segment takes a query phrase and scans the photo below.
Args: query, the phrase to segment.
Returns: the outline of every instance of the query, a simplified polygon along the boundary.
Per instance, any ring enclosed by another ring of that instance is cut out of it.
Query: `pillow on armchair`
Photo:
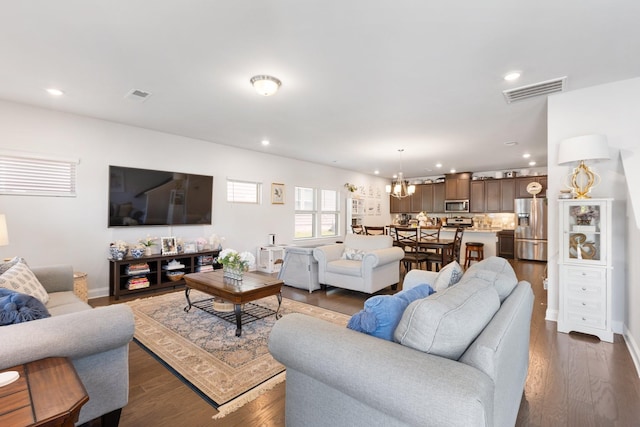
[[[50,317],[50,314],[42,302],[35,297],[10,290],[4,288],[0,288],[0,326],[24,322],[44,318]]]
[[[406,308],[411,302],[431,295],[434,291],[429,284],[423,284],[408,290],[402,291],[394,295],[380,295],[374,296],[365,301],[364,309],[352,316],[348,323],[347,328],[390,341],[393,339],[393,334]]]

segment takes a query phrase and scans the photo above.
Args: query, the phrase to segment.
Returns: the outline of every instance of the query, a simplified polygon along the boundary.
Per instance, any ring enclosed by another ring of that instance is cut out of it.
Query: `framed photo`
[[[193,253],[197,252],[196,248],[197,248],[196,244],[192,242],[188,242],[190,243],[185,243],[184,248],[184,253],[186,254]]]
[[[271,203],[274,204],[284,204],[285,197],[284,194],[285,189],[285,185],[281,183],[272,183],[271,186]]]
[[[174,237],[162,237],[161,240],[161,254],[164,255],[174,255],[178,254],[176,238]]]

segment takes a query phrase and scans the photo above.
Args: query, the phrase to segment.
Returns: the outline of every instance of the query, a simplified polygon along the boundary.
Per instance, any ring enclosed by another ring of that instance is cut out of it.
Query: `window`
[[[295,233],[294,237],[297,239],[327,237],[337,236],[339,233],[339,216],[340,216],[338,199],[339,193],[333,190],[328,190],[300,187],[295,187]]]
[[[57,158],[23,153],[1,151],[0,156],[0,194],[15,195],[60,196],[76,197],[76,171],[78,160]]]
[[[227,179],[227,202],[257,204],[261,203],[261,184],[256,182],[241,181],[235,180]]]

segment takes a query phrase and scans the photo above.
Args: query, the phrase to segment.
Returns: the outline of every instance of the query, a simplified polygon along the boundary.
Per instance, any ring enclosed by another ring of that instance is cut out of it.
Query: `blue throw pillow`
[[[415,300],[427,297],[435,292],[430,285],[424,284],[398,293],[394,295],[382,295],[374,296],[365,301],[364,309],[354,315],[348,322],[347,327],[353,330],[391,341],[393,338],[393,334],[401,318],[404,311],[409,304]]]
[[[8,325],[33,320],[50,317],[50,314],[44,304],[36,298],[32,296],[16,292],[10,289],[0,288],[0,326]]]

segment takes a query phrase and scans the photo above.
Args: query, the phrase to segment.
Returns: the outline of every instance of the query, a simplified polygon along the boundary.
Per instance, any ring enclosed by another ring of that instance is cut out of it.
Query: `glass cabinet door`
[[[574,263],[597,264],[597,265],[606,264],[606,252],[604,247],[606,232],[606,205],[601,202],[586,200],[581,201],[568,201],[564,203],[563,219],[563,262]]]

